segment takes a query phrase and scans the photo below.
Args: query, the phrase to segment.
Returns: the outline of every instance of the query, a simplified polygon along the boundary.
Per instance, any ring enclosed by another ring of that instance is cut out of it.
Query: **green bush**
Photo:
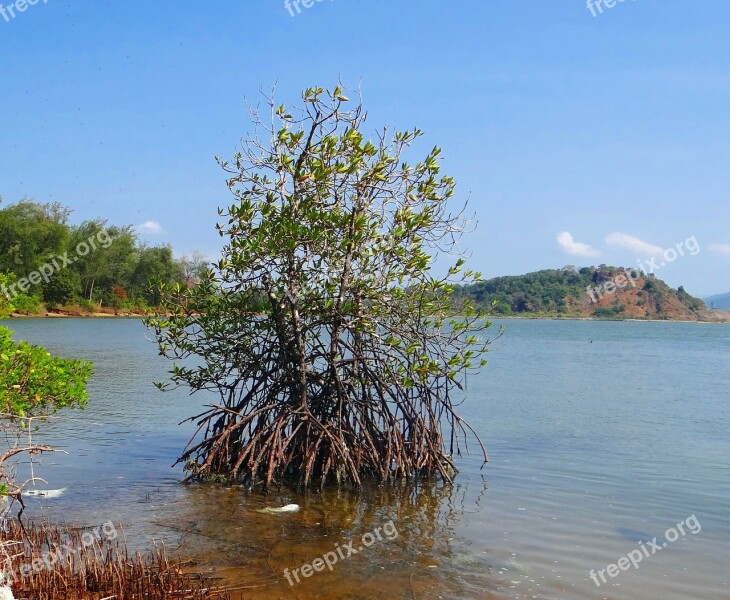
[[[53,275],[48,282],[43,284],[43,298],[46,303],[53,306],[66,304],[72,300],[76,291],[80,286],[80,275],[71,269],[64,269]]]
[[[608,308],[601,307],[596,309],[593,313],[594,318],[615,318],[626,310],[626,306],[624,305],[617,306]]]
[[[84,310],[90,313],[97,312],[100,308],[97,303],[86,299],[78,299],[77,302],[78,306]]]
[[[494,301],[493,306],[492,312],[495,314],[504,315],[511,315],[513,311],[512,310],[511,306],[507,303],[503,301]]]
[[[699,311],[706,310],[706,304],[701,300],[692,296],[685,291],[684,287],[680,286],[677,291],[677,295],[679,299],[686,307],[695,312]]]
[[[42,307],[40,299],[36,297],[23,294],[21,294],[12,298],[12,305],[17,313],[29,315],[34,315],[38,314],[42,311]]]
[[[150,311],[150,307],[146,301],[144,297],[140,297],[132,299],[128,299],[123,302],[121,308],[124,310],[132,312],[141,312],[146,313]]]
[[[88,379],[92,373],[91,363],[81,360],[54,358],[43,348],[23,342],[15,343],[12,338],[11,331],[0,325],[0,417],[4,422],[27,427],[25,418],[51,414],[63,408],[75,407],[84,408],[88,396],[86,389]],[[0,463],[0,496],[10,495],[19,499],[22,488],[13,482],[12,474]],[[15,306],[18,297],[11,303],[5,295],[0,294],[0,318],[7,317],[10,312],[19,309]],[[0,287],[11,283],[15,276],[0,274]],[[20,297],[20,305],[40,303],[34,298]],[[26,451],[34,452],[32,447]]]
[[[0,326],[0,387],[3,391],[0,402],[0,412],[20,416],[31,416],[68,407],[84,407],[87,398],[86,383],[93,370],[89,362],[70,359],[54,358],[43,348],[23,342],[15,344],[8,329]]]

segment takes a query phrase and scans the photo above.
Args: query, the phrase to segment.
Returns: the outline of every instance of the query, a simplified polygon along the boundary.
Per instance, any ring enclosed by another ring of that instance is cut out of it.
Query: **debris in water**
[[[63,495],[68,488],[60,488],[62,489],[48,490],[30,490],[23,493],[23,496],[39,497],[48,498],[57,498]],[[1,596],[0,600],[2,600]]]
[[[6,575],[4,571],[0,571],[0,600],[15,600],[12,590],[6,583]]]
[[[284,513],[297,512],[300,510],[300,506],[296,504],[289,504],[282,507],[274,508],[267,508],[256,510],[260,513],[271,514],[280,514]]]

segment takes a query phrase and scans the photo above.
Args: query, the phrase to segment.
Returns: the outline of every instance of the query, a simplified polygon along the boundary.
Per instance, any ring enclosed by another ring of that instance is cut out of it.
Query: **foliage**
[[[6,327],[0,327],[0,413],[13,416],[30,417],[68,407],[84,405],[87,397],[85,389],[86,382],[91,373],[91,366],[88,362],[68,359],[52,358],[45,349],[23,342],[17,344],[13,342],[11,333]],[[4,317],[17,308],[0,294],[0,318]],[[9,278],[0,274],[0,285],[8,282]]]
[[[77,256],[73,267],[79,274],[81,282],[81,297],[87,300],[93,301],[95,292],[99,294],[105,292],[107,299],[111,294],[111,289],[116,285],[124,285],[129,282],[134,271],[138,258],[138,250],[136,246],[136,236],[130,226],[123,227],[109,226],[102,220],[84,222],[79,227],[75,228],[72,234],[72,247],[75,248],[80,244],[88,240],[97,238],[105,232],[114,241],[105,248],[101,246],[84,256]]]
[[[42,308],[40,300],[36,297],[25,294],[17,294],[12,297],[12,303],[3,291],[16,282],[18,278],[13,274],[4,275],[0,272],[0,319],[13,312],[25,315],[33,315],[40,314]]]
[[[228,242],[215,272],[204,273],[198,287],[160,285],[165,315],[149,319],[164,356],[184,362],[174,364],[171,383],[219,393],[219,403],[196,418],[203,435],[180,459],[195,464],[192,477],[225,476],[253,484],[293,480],[304,486],[336,480],[360,484],[365,477],[381,481],[435,473],[448,480],[468,426],[454,412],[453,396],[467,373],[480,366],[489,341],[480,336],[489,324],[465,301],[460,308],[461,318],[451,318],[453,282],[474,281],[479,275],[465,269],[460,258],[443,279],[431,275],[432,254],[452,251],[466,222],[448,209],[455,185],[451,178],[440,175],[438,147],[416,166],[405,162],[405,153],[422,132],[381,132],[373,143],[361,131],[365,118],[361,105],[347,111],[342,90],[308,89],[303,96],[305,108],[295,112],[271,103],[273,121],[264,125],[270,144],[260,145],[256,136],[230,161],[220,161],[237,202],[221,213],[220,233]]]
[[[543,313],[565,313],[570,311],[565,299],[571,297],[578,298],[586,293],[586,287],[594,285],[593,272],[579,272],[573,269],[562,269],[558,270],[545,270],[520,276],[500,277],[478,282],[470,286],[458,288],[455,295],[457,299],[469,298],[477,305],[486,309],[492,309],[498,314]]]
[[[620,306],[606,307],[598,307],[593,313],[594,318],[607,318],[605,319],[615,318],[619,317],[626,309],[626,305],[618,305]]]
[[[150,305],[158,305],[160,298],[154,288],[149,286],[150,282],[184,282],[181,265],[175,261],[171,247],[166,246],[162,247],[141,247],[136,267],[131,278],[131,285],[136,291],[138,296],[143,297]]]
[[[23,294],[19,294],[13,298],[12,303],[15,309],[15,312],[25,315],[36,315],[40,313],[42,308],[40,299],[36,297]]]
[[[0,211],[0,272],[12,272],[22,278],[35,270],[51,256],[61,254],[66,248],[70,231],[67,223],[70,212],[59,204],[39,204],[25,199]]]
[[[677,291],[677,296],[683,304],[693,311],[698,311],[707,309],[705,302],[700,299],[694,297],[687,293],[684,287],[680,286]]]
[[[80,290],[81,280],[77,271],[73,269],[62,269],[49,278],[49,281],[42,284],[42,291],[43,299],[51,306],[61,305],[66,303],[72,301],[76,293]]]
[[[114,294],[114,288],[123,288],[132,304],[142,303],[146,305],[157,301],[149,292],[151,281],[195,283],[206,269],[205,258],[198,252],[189,257],[175,258],[169,246],[150,246],[140,243],[132,226],[112,226],[102,219],[89,220],[76,225],[69,225],[70,210],[58,204],[40,204],[27,199],[0,209],[0,272],[13,277],[17,280],[35,274],[42,267],[52,273],[40,282],[30,286],[27,296],[35,297],[52,307],[76,303],[80,300],[87,300],[97,305],[122,307],[126,300]],[[16,295],[16,303],[29,306],[29,299],[18,299]],[[89,252],[76,251],[89,245]]]
[[[9,299],[4,294],[0,293],[0,319],[6,318],[8,316],[13,312],[14,308]],[[0,289],[4,286],[8,285],[14,281],[14,276],[5,275],[0,272]]]
[[[99,311],[100,307],[98,304],[86,299],[80,299],[75,303],[79,306],[86,312],[93,313]]]
[[[642,289],[656,297],[662,297],[666,295],[668,291],[668,287],[666,285],[662,285],[661,281],[655,278],[647,278]]]
[[[125,289],[121,286],[113,286],[112,291],[113,295],[121,300],[121,301],[125,301],[127,298],[127,294]]]
[[[194,251],[189,258],[186,254],[178,261],[183,283],[187,285],[193,285],[198,283],[206,274],[210,266],[208,260],[201,252]]]
[[[10,330],[0,326],[0,411],[4,420],[25,425],[28,418],[52,413],[63,408],[84,407],[87,399],[86,384],[92,372],[92,365],[86,361],[51,357],[45,349],[24,342],[14,343]],[[0,458],[0,495],[20,499],[21,489],[15,485],[4,470],[4,463],[10,457],[22,452],[36,453],[52,449],[47,447],[30,445],[26,448],[10,448]],[[0,294],[0,318],[4,317],[17,308]],[[10,278],[0,274],[0,285],[7,284]]]
[[[6,327],[0,327],[0,391],[0,412],[21,417],[29,417],[69,407],[83,407],[87,398],[85,387],[87,379],[91,374],[91,366],[88,362],[69,359],[53,358],[45,349],[23,342],[17,344],[13,342],[11,333]]]
[[[502,315],[548,314],[567,315],[577,313],[582,307],[590,307],[591,301],[588,292],[610,281],[615,281],[618,276],[625,275],[626,269],[602,265],[598,267],[586,267],[579,269],[572,266],[557,270],[544,270],[519,276],[499,277],[456,288],[454,298],[458,300],[468,299],[491,314]],[[691,310],[697,311],[705,308],[701,300],[693,297],[681,288],[676,292],[656,277],[643,275],[643,288],[638,294],[646,293],[660,308],[667,297],[675,295]],[[607,312],[599,308],[592,314],[598,318],[614,318],[620,311],[611,309]],[[645,297],[640,299],[645,303]]]
[[[137,312],[146,314],[150,312],[150,307],[144,298],[136,298],[134,299],[129,299],[125,300],[122,304],[122,308],[125,310]]]

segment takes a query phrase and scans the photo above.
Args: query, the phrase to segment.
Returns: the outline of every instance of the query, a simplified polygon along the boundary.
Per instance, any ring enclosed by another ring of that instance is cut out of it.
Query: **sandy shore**
[[[132,313],[106,313],[102,312],[86,313],[72,314],[60,312],[45,312],[45,313],[34,315],[28,315],[17,313],[13,313],[9,316],[12,318],[136,318],[140,319],[145,317],[147,315]]]

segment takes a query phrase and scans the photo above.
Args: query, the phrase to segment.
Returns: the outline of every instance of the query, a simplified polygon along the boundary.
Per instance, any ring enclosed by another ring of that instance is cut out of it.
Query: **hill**
[[[701,321],[726,320],[730,315],[721,314],[716,311],[709,311],[703,301],[690,295],[681,287],[675,290],[654,275],[629,268],[602,266],[579,268],[571,266],[556,270],[545,270],[518,276],[498,277],[471,285],[458,287],[455,294],[457,300],[467,298],[496,316],[548,316],[571,318],[674,320]]]
[[[709,297],[704,300],[707,306],[711,308],[722,310],[730,310],[730,293],[722,294]]]

